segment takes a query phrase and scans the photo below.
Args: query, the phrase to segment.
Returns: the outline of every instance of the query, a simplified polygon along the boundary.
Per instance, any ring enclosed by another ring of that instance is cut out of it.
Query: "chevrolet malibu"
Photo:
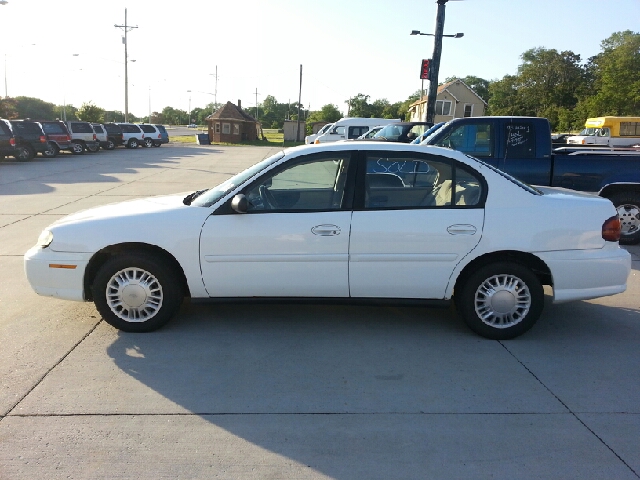
[[[367,141],[303,146],[279,152],[215,187],[184,194],[139,199],[90,209],[59,220],[43,231],[34,247],[25,254],[25,270],[31,286],[38,294],[79,301],[93,301],[104,320],[120,330],[136,332],[152,331],[166,324],[177,312],[184,297],[219,299],[261,298],[387,302],[454,303],[461,317],[474,332],[491,339],[511,339],[530,329],[542,313],[545,285],[550,287],[554,303],[588,299],[625,292],[631,261],[629,253],[619,247],[620,224],[610,200],[562,189],[528,186],[479,160],[445,148]]]

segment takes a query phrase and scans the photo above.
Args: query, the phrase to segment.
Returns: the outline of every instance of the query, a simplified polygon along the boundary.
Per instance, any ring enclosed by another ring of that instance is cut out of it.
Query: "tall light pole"
[[[125,66],[125,123],[128,123],[128,52],[127,47],[128,49],[127,35],[129,31],[135,28],[139,28],[136,26],[129,26],[127,23],[127,10],[125,7],[125,21],[124,25],[114,25],[114,27],[123,29],[124,35],[122,39],[124,44]]]
[[[189,112],[188,117],[187,121],[188,119],[187,125],[190,125],[191,123],[191,90],[187,90],[188,93],[190,93],[189,98],[189,106],[188,110]]]
[[[214,113],[214,109],[217,105],[217,85],[218,79],[217,66],[216,64],[215,70],[215,74],[209,74],[211,75],[215,75],[215,79],[214,98],[214,102],[212,108],[212,114]]]
[[[438,78],[442,46],[442,36],[457,38],[461,38],[463,34],[458,32],[454,35],[443,35],[445,16],[445,9],[446,3],[450,0],[437,0],[437,10],[435,30],[434,37],[434,48],[429,68],[429,90],[427,100],[427,105],[426,122],[435,123],[435,109],[438,85]],[[424,34],[415,30],[410,35],[432,35],[430,34]]]

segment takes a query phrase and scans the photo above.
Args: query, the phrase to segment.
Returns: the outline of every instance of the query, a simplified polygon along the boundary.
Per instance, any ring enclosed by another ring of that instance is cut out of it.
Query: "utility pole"
[[[256,120],[257,122],[259,113],[258,109],[258,100],[257,95],[258,97],[257,87],[255,93],[256,101],[255,99],[256,105]]]
[[[302,76],[302,63],[300,66],[300,77],[299,96],[298,105],[297,122],[296,141],[299,142],[300,140],[300,126],[301,104],[301,98]]]
[[[133,29],[139,27],[129,26],[127,23],[127,10],[125,7],[125,21],[124,25],[114,25],[114,27],[124,29],[124,35],[123,39],[125,60],[125,123],[128,123],[128,55],[127,46],[128,48],[127,36],[128,32]]]
[[[426,122],[435,123],[435,109],[438,86],[438,78],[441,55],[442,47],[442,41],[445,18],[445,8],[448,0],[437,0],[437,10],[434,40],[434,48],[429,70],[429,90],[427,100],[427,105]]]

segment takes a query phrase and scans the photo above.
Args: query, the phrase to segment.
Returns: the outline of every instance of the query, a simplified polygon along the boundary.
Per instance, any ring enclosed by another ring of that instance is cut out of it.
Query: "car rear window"
[[[42,134],[42,128],[38,124],[30,122],[12,122],[13,127],[16,134],[20,135],[29,134]]]
[[[104,133],[102,126],[98,125],[93,125],[94,131],[97,133]]]
[[[139,127],[135,125],[131,124],[120,124],[120,126],[123,132],[128,133],[141,133],[141,131]]]
[[[155,133],[156,131],[154,126],[150,125],[140,125],[140,129],[141,128],[143,132],[148,133]]]
[[[65,129],[61,124],[57,123],[42,123],[42,127],[45,133],[50,134],[62,134],[66,135],[67,133]]]
[[[110,134],[120,134],[122,133],[122,129],[118,126],[113,124],[105,124],[104,127],[106,131]]]
[[[0,121],[0,135],[2,135],[11,136],[12,134],[10,127],[4,122]]]
[[[166,130],[164,126],[162,125],[155,125],[158,130],[162,133],[166,133]]]
[[[72,132],[77,133],[94,133],[94,131],[92,127],[89,123],[79,122],[72,122],[71,125],[70,123]]]

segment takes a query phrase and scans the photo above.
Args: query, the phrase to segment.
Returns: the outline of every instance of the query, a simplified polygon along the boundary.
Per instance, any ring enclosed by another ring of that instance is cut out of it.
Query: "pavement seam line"
[[[83,337],[74,344],[68,352],[67,352],[44,373],[25,394],[20,397],[12,407],[0,418],[0,422],[11,415],[12,413],[26,397],[38,387],[48,375],[70,355],[83,341],[91,335],[104,320],[100,319]]]
[[[633,469],[627,462],[592,429],[563,401],[561,400],[559,396],[550,389],[538,376],[534,374],[532,370],[527,367],[501,340],[497,342],[541,385],[562,405],[566,408],[569,413],[589,432],[603,445],[624,465],[638,478],[640,478],[640,474]]]

